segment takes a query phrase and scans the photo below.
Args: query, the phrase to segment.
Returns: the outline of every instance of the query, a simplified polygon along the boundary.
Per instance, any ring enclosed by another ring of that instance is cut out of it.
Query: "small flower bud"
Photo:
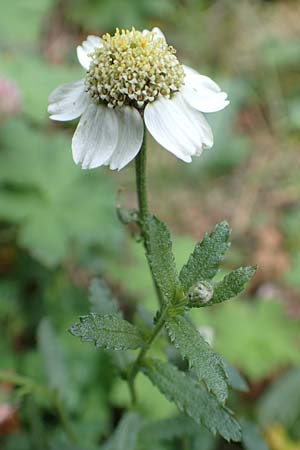
[[[213,287],[210,282],[206,281],[199,281],[189,289],[187,296],[188,300],[188,306],[191,307],[198,307],[209,302],[212,299],[214,290]]]

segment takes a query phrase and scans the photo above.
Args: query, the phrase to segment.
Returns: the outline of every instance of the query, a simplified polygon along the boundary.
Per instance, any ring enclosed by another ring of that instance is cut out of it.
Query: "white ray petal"
[[[118,117],[114,109],[111,109],[106,106],[90,103],[87,109],[82,116],[72,139],[72,148],[73,158],[76,164],[81,164],[83,169],[91,169],[105,164],[105,163],[111,156],[116,147],[118,139]]]
[[[117,169],[120,170],[133,160],[140,149],[142,144],[144,130],[143,129],[143,122],[140,113],[134,108],[127,106],[115,111],[118,118],[118,141],[115,149],[112,155],[106,163],[113,170]]]
[[[102,40],[99,36],[89,35],[85,41],[83,41],[82,45],[84,49],[88,52],[93,52],[95,49],[96,48],[102,47]]]
[[[77,46],[77,56],[80,63],[86,70],[88,70],[90,65],[91,59],[90,54],[94,52],[95,48],[98,48],[103,46],[101,37],[89,35],[87,38],[82,44],[81,46]]]
[[[91,59],[88,55],[86,51],[84,50],[82,46],[77,46],[76,51],[78,60],[82,67],[86,70],[88,70],[90,65]]]
[[[184,66],[183,65],[185,73],[184,85],[181,90],[182,93],[186,101],[194,108],[205,113],[214,112],[224,109],[229,103],[226,92],[221,92],[220,87],[212,80],[209,77],[201,75],[190,67]]]
[[[213,144],[213,137],[211,129],[209,125],[202,114],[189,106],[185,101],[180,92],[169,99],[162,97],[160,99],[148,104],[145,109],[144,118],[147,129],[157,142],[176,156],[186,162],[191,162],[191,156],[200,154],[204,148],[210,148]]]
[[[166,40],[165,36],[161,30],[157,27],[153,27],[155,28],[152,28],[152,32],[156,34],[158,38],[164,38],[162,39]]]
[[[87,106],[90,100],[89,95],[85,91],[84,80],[81,80],[70,83],[64,84],[60,86],[53,91],[49,97],[49,103],[48,110],[51,119],[61,121],[65,121],[72,120],[78,117],[83,113]]]

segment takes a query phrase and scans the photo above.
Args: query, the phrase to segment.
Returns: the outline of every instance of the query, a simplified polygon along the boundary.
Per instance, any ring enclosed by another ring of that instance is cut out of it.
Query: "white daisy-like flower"
[[[201,154],[202,150],[213,146],[213,136],[212,131],[203,114],[221,110],[228,105],[227,96],[213,80],[178,62],[174,48],[168,45],[162,32],[157,28],[141,31],[116,29],[115,35],[106,34],[101,37],[89,36],[77,49],[78,60],[86,71],[84,79],[60,86],[50,95],[48,111],[52,120],[67,121],[81,117],[72,140],[72,151],[74,161],[85,169],[91,169],[104,165],[120,170],[135,158],[142,145],[145,124],[146,128],[159,144],[185,162],[191,162],[192,156]]]

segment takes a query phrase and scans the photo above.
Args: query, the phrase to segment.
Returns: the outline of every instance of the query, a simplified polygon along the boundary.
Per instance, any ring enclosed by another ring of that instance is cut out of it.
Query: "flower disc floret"
[[[90,55],[92,60],[85,81],[86,88],[93,100],[97,103],[105,102],[109,107],[131,105],[140,108],[160,97],[171,98],[172,94],[180,90],[185,76],[183,68],[178,61],[175,55],[175,49],[167,44],[165,39],[150,31],[139,32],[134,29],[130,30],[121,30],[117,29],[115,35],[105,34],[102,38],[101,45],[95,48],[94,52]]]

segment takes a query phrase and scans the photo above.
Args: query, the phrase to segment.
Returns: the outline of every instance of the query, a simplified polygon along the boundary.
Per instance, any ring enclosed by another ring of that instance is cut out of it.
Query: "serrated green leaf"
[[[137,447],[137,440],[140,427],[140,419],[137,413],[132,412],[128,412],[123,416],[111,438],[100,448],[103,450],[135,450]]]
[[[206,234],[201,242],[197,243],[193,252],[189,258],[188,262],[184,265],[180,273],[180,280],[186,293],[197,281],[204,280],[210,280],[215,276],[218,270],[220,263],[223,259],[226,251],[230,245],[228,241],[230,236],[230,230],[227,222],[223,221],[217,225],[211,234]]]
[[[122,319],[123,315],[119,308],[117,301],[113,296],[112,293],[104,281],[99,279],[93,279],[90,284],[89,288],[90,292],[89,300],[91,305],[90,310],[93,313],[104,315],[107,314],[111,314],[116,315]],[[118,368],[121,373],[125,373],[129,366],[132,362],[132,354],[128,351],[125,350],[121,352],[113,352],[112,357],[116,367]]]
[[[91,295],[89,297],[91,308],[90,307],[91,312],[99,314],[114,314],[121,315],[118,304],[116,300],[113,296],[110,290],[104,281],[99,279],[93,279],[90,284],[89,290]]]
[[[195,328],[193,324],[181,316],[176,316],[178,317],[170,318],[166,323],[166,327],[171,340],[180,353],[182,357],[187,359],[191,368],[193,368],[198,378],[204,382],[208,390],[212,391],[220,402],[224,403],[228,395],[227,376],[223,360],[218,354],[214,353],[210,346]]]
[[[37,336],[39,350],[41,354],[46,375],[48,379],[50,387],[56,390],[62,399],[66,399],[68,380],[67,368],[62,351],[54,331],[53,327],[48,319],[43,319],[39,324]]]
[[[172,243],[169,231],[166,225],[150,214],[146,222],[147,234],[147,257],[154,277],[164,298],[168,302],[173,301],[177,291],[180,287],[180,285],[176,265],[172,249]]]
[[[246,283],[248,283],[256,272],[256,267],[252,266],[245,267],[241,267],[232,272],[224,277],[222,281],[217,284],[214,289],[214,293],[212,299],[208,302],[202,306],[209,306],[226,301],[236,296],[244,290]]]
[[[266,442],[258,426],[254,422],[241,418],[240,422],[242,430],[242,438],[243,448],[246,450],[269,450],[269,447]]]
[[[92,313],[89,314],[80,318],[80,322],[73,325],[70,329],[71,334],[75,336],[80,337],[83,342],[94,342],[97,347],[104,348],[110,350],[137,349],[142,346],[144,342],[139,329],[127,321],[116,315],[103,315]]]
[[[217,399],[203,388],[193,379],[170,364],[157,360],[149,360],[144,363],[143,372],[168,400],[174,402],[180,410],[188,415],[198,423],[203,425],[213,433],[217,432],[227,440],[239,441],[241,437],[240,426],[229,409],[219,403]]]

